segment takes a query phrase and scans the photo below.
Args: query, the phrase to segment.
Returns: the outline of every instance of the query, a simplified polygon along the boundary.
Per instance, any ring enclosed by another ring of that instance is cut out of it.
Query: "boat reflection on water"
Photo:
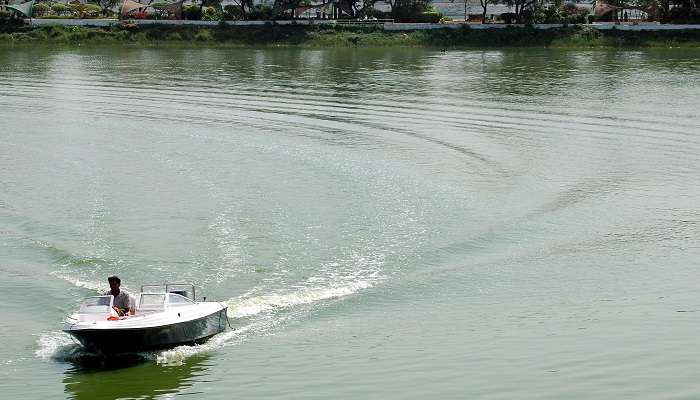
[[[197,375],[206,368],[206,355],[191,357],[185,360],[182,365],[172,366],[160,365],[137,354],[128,354],[107,358],[86,355],[70,363],[74,364],[65,373],[63,381],[68,398],[83,400],[128,398],[151,399],[168,394],[173,394],[190,387],[192,383],[192,378]]]

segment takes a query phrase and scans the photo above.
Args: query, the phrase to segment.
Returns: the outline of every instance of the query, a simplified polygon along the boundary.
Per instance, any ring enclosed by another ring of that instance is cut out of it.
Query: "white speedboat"
[[[78,311],[67,318],[63,331],[71,335],[89,350],[102,353],[113,353],[136,352],[168,348],[180,345],[202,343],[214,335],[224,331],[228,322],[226,312],[228,306],[224,303],[203,301],[199,302],[195,300],[194,286],[190,284],[142,285],[141,292],[136,297],[136,311],[134,315],[119,317],[113,309],[113,296],[109,295],[89,297],[83,301]]]

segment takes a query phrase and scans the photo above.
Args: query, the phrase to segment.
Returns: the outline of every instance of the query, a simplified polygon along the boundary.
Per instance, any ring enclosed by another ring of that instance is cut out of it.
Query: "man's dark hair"
[[[118,285],[121,282],[119,277],[115,276],[112,276],[108,277],[108,282],[116,282]]]

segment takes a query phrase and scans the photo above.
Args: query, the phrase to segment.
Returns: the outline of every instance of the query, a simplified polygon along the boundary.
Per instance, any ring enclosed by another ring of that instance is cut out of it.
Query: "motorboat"
[[[147,351],[174,347],[180,345],[200,344],[226,329],[228,322],[226,313],[227,304],[213,301],[196,301],[194,284],[173,283],[161,285],[144,285],[136,298],[136,306],[134,315],[119,316],[113,308],[113,296],[109,295],[89,297],[83,300],[78,311],[67,317],[63,330],[74,338],[90,351],[101,353],[123,353]]]

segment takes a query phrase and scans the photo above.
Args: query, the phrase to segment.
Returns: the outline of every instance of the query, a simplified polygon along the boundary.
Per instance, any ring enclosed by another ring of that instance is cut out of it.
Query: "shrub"
[[[528,10],[523,11],[523,21],[526,23],[544,23],[579,24],[586,23],[589,10],[577,7],[575,4],[568,3],[560,6],[555,5],[551,5],[548,7],[537,7],[530,12],[526,13]]]
[[[431,11],[429,12],[424,12],[419,14],[416,19],[416,22],[427,23],[438,23],[442,19],[443,15],[441,12]]]
[[[97,17],[100,15],[102,10],[100,6],[95,4],[86,4],[84,10],[84,15],[88,17],[93,18]]]
[[[40,3],[36,3],[33,7],[33,11],[34,15],[38,16],[42,16],[48,14],[51,9],[51,7],[46,3],[42,2]]]
[[[202,13],[199,7],[194,5],[190,5],[183,8],[183,18],[189,20],[201,20],[202,18]]]
[[[587,17],[589,13],[589,9],[580,8],[572,3],[568,3],[561,6],[559,15],[561,23],[576,24],[582,24],[587,22]]]
[[[516,22],[517,18],[516,14],[511,12],[506,12],[508,13],[502,13],[500,16],[500,17],[504,22],[506,24],[512,24]]]
[[[430,6],[429,6],[427,1],[411,0],[397,1],[390,16],[398,22],[438,22],[442,17],[442,13]]]
[[[194,38],[195,40],[200,41],[209,41],[213,40],[213,38],[209,29],[200,29],[195,33]]]
[[[131,15],[131,17],[134,19],[140,20],[144,20],[148,18],[148,13],[145,11],[137,11],[133,12],[132,10]]]
[[[223,15],[221,11],[218,9],[213,7],[209,7],[205,9],[204,8],[204,13],[202,17],[202,20],[209,21],[219,21],[223,19]]]
[[[674,23],[689,24],[695,24],[700,23],[700,8],[680,7],[675,7],[670,10],[668,18],[668,22]]]
[[[584,8],[577,7],[576,4],[570,3],[560,5],[552,5],[546,8],[542,7],[536,9],[532,15],[532,19],[531,23],[560,24],[585,24],[588,20],[588,15],[590,11]]]
[[[527,24],[532,24],[536,22],[538,13],[539,12],[528,9],[526,9],[521,11],[520,17],[520,21],[519,22]]]
[[[69,7],[78,18],[94,18],[100,16],[101,9],[98,5],[92,4],[71,4]]]
[[[273,10],[270,6],[256,5],[251,11],[248,16],[248,20],[273,20]]]
[[[60,3],[55,3],[51,5],[51,9],[54,14],[57,15],[63,15],[69,12],[70,8],[64,4]]]

